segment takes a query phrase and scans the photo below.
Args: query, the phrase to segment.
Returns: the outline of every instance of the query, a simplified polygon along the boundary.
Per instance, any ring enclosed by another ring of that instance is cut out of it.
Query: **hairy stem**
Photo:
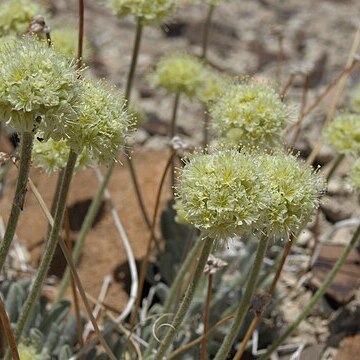
[[[4,236],[1,243],[0,252],[0,273],[3,267],[11,245],[16,229],[21,211],[23,208],[26,194],[28,177],[31,164],[31,157],[33,142],[33,134],[29,132],[23,132],[21,138],[21,150],[19,170],[16,188],[11,210]]]
[[[344,154],[339,154],[336,159],[328,173],[326,177],[326,181],[329,182],[332,177],[339,166],[342,162],[344,160],[345,156]]]
[[[199,252],[203,244],[200,238],[194,245],[188,254],[184,262],[176,276],[168,294],[163,308],[163,314],[169,313],[174,302],[175,302],[176,296],[183,283],[183,281],[190,268],[193,263],[195,258]],[[154,336],[149,343],[148,347],[145,353],[145,357],[150,356],[151,352],[157,344],[157,341]],[[157,322],[158,326],[161,326],[166,320]]]
[[[288,328],[271,346],[264,355],[261,356],[259,360],[263,360],[268,359],[273,352],[296,330],[299,325],[310,313],[316,304],[325,293],[327,289],[346,260],[346,259],[350,252],[356,244],[360,236],[360,226],[358,226],[351,240],[348,244],[344,250],[342,254],[335,264],[333,268],[328,274],[320,288],[317,291],[308,304],[303,310],[297,318]]]
[[[180,98],[180,94],[179,92],[175,94],[175,95],[172,113],[170,125],[170,132],[169,130],[170,141],[176,134],[176,125],[177,115]],[[173,188],[175,184],[175,175],[174,171],[175,169],[175,165],[174,158],[171,165],[171,193],[173,193]]]
[[[46,244],[43,256],[40,263],[38,270],[28,296],[22,308],[15,330],[15,337],[18,341],[22,334],[32,308],[38,298],[44,281],[55,251],[58,240],[60,230],[62,226],[67,197],[74,168],[76,163],[77,155],[72,150],[70,152],[64,174],[63,180],[59,196],[59,200],[55,211],[54,224],[51,231],[50,236]]]
[[[259,241],[254,262],[248,280],[245,291],[241,298],[241,301],[236,312],[235,318],[231,327],[215,357],[215,360],[222,360],[226,359],[237,336],[241,327],[244,318],[246,314],[250,304],[253,295],[255,291],[258,277],[261,270],[262,264],[266,251],[268,243],[268,239],[265,234]]]
[[[172,343],[176,334],[180,327],[185,317],[190,305],[202,274],[207,260],[213,246],[214,240],[210,238],[206,238],[198,241],[204,242],[201,254],[197,263],[193,278],[188,287],[185,294],[183,299],[175,316],[171,325],[163,341],[160,346],[156,355],[155,360],[161,360]]]

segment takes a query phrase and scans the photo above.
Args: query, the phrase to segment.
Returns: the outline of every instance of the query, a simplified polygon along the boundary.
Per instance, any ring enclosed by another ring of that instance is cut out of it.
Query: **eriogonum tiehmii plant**
[[[281,236],[285,236],[296,232],[306,225],[314,211],[319,205],[319,200],[320,196],[325,190],[325,183],[322,177],[318,176],[311,166],[305,164],[299,161],[298,157],[278,151],[272,155],[267,154],[261,155],[257,158],[257,168],[263,174],[271,200],[267,207],[264,223],[265,227],[263,231],[276,234]]]
[[[203,234],[215,239],[224,239],[236,235],[242,236],[245,232],[251,231],[258,226],[259,222],[265,220],[261,217],[261,213],[266,208],[270,198],[261,173],[254,165],[253,155],[234,149],[222,149],[210,154],[195,154],[185,161],[185,165],[179,178],[179,185],[176,190],[177,207],[180,217],[202,231]]]
[[[289,115],[287,107],[281,100],[279,95],[270,86],[262,84],[241,83],[239,84],[232,84],[227,87],[221,97],[210,107],[209,112],[213,121],[212,126],[216,134],[221,137],[226,139],[225,141],[233,145],[250,146],[257,146],[265,148],[271,147],[280,143],[280,136]]]
[[[82,100],[82,93],[81,84],[78,78],[78,74],[73,65],[69,63],[67,59],[61,56],[52,49],[33,39],[27,38],[9,43],[0,54],[0,118],[13,128],[20,132],[29,132],[36,128],[41,130],[45,138],[59,139],[65,136],[67,125],[77,121]]]
[[[50,174],[61,170],[65,168],[69,155],[70,149],[66,141],[67,140],[62,139],[58,141],[52,139],[45,141],[34,140],[32,155],[33,162],[35,166]],[[78,156],[75,168],[78,169],[84,168],[90,166],[91,160],[88,153],[86,147]]]
[[[84,104],[78,117],[78,121],[70,123],[67,127],[67,132],[69,135],[67,141],[72,150],[79,154],[85,149],[92,160],[94,161],[108,164],[117,158],[120,146],[124,145],[127,136],[129,132],[134,126],[134,118],[126,111],[125,101],[117,90],[104,81],[84,80],[83,85]]]
[[[6,35],[8,34],[23,35],[26,31],[30,23],[32,18],[36,15],[45,15],[45,9],[37,3],[33,2],[30,0],[5,0],[0,6],[0,36]]]
[[[176,1],[172,0],[109,0],[109,6],[113,13],[119,17],[123,17],[129,15],[133,15],[140,20],[144,25],[151,24],[159,24],[174,12],[175,6]]]
[[[167,54],[161,58],[157,64],[154,72],[150,76],[150,81],[153,86],[165,88],[169,93],[182,93],[191,98],[195,97],[202,86],[204,82],[204,64],[197,58],[185,53],[176,52],[176,53]]]
[[[356,156],[360,154],[360,114],[344,113],[345,114],[338,115],[332,122],[324,131],[324,136],[327,141],[339,154],[346,155],[351,155]]]

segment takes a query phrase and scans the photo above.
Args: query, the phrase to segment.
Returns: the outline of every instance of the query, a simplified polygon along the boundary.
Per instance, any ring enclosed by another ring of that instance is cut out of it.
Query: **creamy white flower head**
[[[73,65],[64,57],[58,54],[52,49],[32,38],[23,39],[9,42],[0,53],[0,119],[7,122],[9,126],[20,132],[31,131],[35,128],[41,130],[45,138],[59,139],[65,136],[65,128],[70,123],[76,122],[82,102],[82,90],[81,83],[78,79],[78,73]]]
[[[125,105],[125,100],[117,90],[104,81],[84,80],[83,84],[84,100],[84,105],[81,111],[78,121],[71,124],[66,128],[69,135],[67,140],[71,148],[79,154],[86,148],[90,158],[96,162],[109,163],[117,158],[121,146],[125,145],[126,139],[130,130],[134,127],[134,121],[133,117],[129,115]]]
[[[289,114],[286,105],[281,101],[280,97],[270,86],[262,84],[253,84],[241,83],[239,84],[232,84],[227,87],[217,101],[212,104],[209,109],[209,113],[213,121],[212,125],[214,132],[226,142],[235,146],[255,146],[265,148],[270,148],[281,143],[281,135]]]

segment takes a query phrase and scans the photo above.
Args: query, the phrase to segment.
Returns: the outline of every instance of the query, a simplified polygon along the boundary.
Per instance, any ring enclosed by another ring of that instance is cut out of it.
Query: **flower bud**
[[[338,115],[332,122],[324,131],[324,136],[328,143],[339,153],[345,155],[349,155],[360,156],[360,114],[343,113],[345,114]]]
[[[223,95],[215,102],[210,106],[209,113],[213,120],[212,126],[216,134],[222,138],[231,145],[238,146],[238,145],[251,147],[255,145],[264,148],[270,148],[280,143],[280,136],[288,117],[288,111],[286,106],[281,100],[278,94],[269,86],[261,84],[242,84],[230,84],[224,91]]]

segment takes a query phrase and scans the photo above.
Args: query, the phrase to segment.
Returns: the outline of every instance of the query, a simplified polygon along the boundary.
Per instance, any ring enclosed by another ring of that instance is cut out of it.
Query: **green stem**
[[[357,242],[360,236],[360,226],[358,226],[351,240],[336,263],[333,268],[328,274],[320,288],[317,291],[308,304],[293,323],[290,325],[283,335],[278,338],[273,345],[269,348],[265,354],[261,356],[259,360],[263,360],[268,359],[273,352],[296,330],[299,325],[310,313],[316,304],[325,293],[327,289],[346,260],[347,257]]]
[[[206,59],[207,52],[208,46],[208,42],[212,18],[215,7],[215,5],[211,4],[210,4],[208,8],[208,11],[206,19],[204,26],[202,37],[202,53],[201,57],[204,59]]]
[[[206,239],[198,240],[204,242],[202,251],[200,256],[195,270],[194,275],[187,289],[183,299],[176,314],[172,323],[162,343],[161,344],[155,357],[155,360],[161,360],[172,343],[177,332],[182,323],[190,305],[202,274],[209,255],[213,246],[214,240],[209,238],[204,238]]]
[[[111,162],[104,178],[96,195],[92,201],[85,218],[82,224],[79,235],[72,253],[72,257],[75,264],[77,263],[79,259],[88,233],[91,227],[98,212],[103,196],[105,190],[107,186],[111,176],[114,168],[115,162]],[[68,267],[62,279],[57,295],[57,301],[61,300],[69,284],[70,278],[70,271]]]
[[[169,313],[176,299],[177,293],[178,295],[179,290],[183,284],[184,279],[194,261],[196,255],[199,253],[200,249],[204,244],[200,238],[194,245],[188,254],[184,262],[176,276],[168,294],[162,311],[164,315],[165,314]],[[157,341],[154,336],[150,341],[146,351],[144,355],[145,357],[150,356],[152,351],[157,343]],[[160,327],[165,321],[159,321],[158,324]]]
[[[241,301],[236,312],[234,320],[231,327],[220,348],[215,357],[215,360],[224,360],[226,359],[237,336],[241,327],[242,323],[250,304],[251,300],[256,288],[258,275],[259,276],[269,240],[265,234],[259,241],[255,258],[254,263],[249,276],[245,291],[241,299]]]
[[[23,132],[21,138],[21,150],[19,170],[16,188],[11,210],[7,225],[3,239],[1,243],[0,252],[0,272],[1,272],[11,245],[16,229],[20,214],[24,204],[27,187],[27,183],[31,164],[31,157],[33,142],[33,134],[30,132]]]
[[[172,114],[171,118],[169,135],[170,137],[170,141],[176,134],[176,125],[177,115],[179,104],[180,98],[180,94],[178,91],[175,95],[174,101]],[[175,171],[174,173],[175,167],[175,159],[173,159],[171,166],[171,172],[170,170],[171,176],[171,192],[173,192],[173,188],[175,184]]]
[[[32,308],[38,298],[44,281],[54,254],[58,241],[59,234],[61,229],[63,220],[67,197],[74,168],[76,163],[77,155],[72,150],[70,152],[65,170],[61,188],[59,195],[59,201],[56,210],[54,220],[54,224],[51,231],[50,236],[46,244],[43,256],[29,294],[22,308],[22,310],[15,329],[15,338],[19,340],[23,332],[27,320],[30,314]]]
[[[327,182],[329,182],[335,172],[344,159],[345,157],[345,155],[343,154],[339,154],[336,159],[334,163],[328,173],[326,177]]]

